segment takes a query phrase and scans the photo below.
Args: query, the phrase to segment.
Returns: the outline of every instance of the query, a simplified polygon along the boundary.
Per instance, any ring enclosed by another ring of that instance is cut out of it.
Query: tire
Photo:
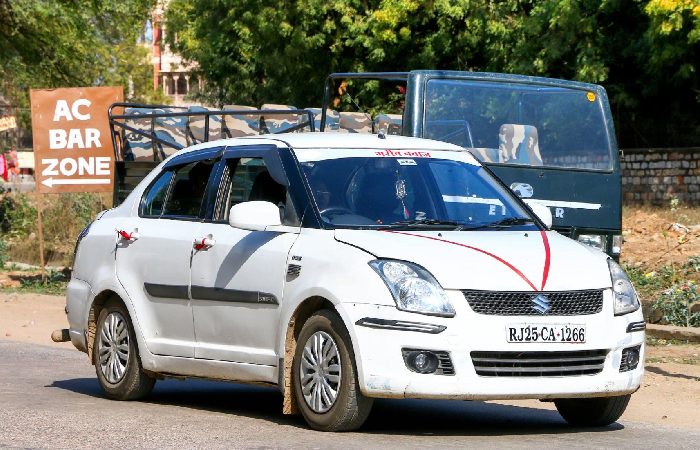
[[[571,426],[596,427],[606,426],[618,420],[624,412],[632,395],[630,394],[624,396],[571,399],[563,399],[555,400],[554,402],[559,413]]]
[[[104,392],[106,397],[116,400],[137,400],[145,397],[153,390],[155,379],[147,375],[142,368],[134,329],[126,307],[120,301],[109,301],[99,314],[93,348],[93,359],[99,383]]]
[[[362,426],[371,411],[373,400],[362,395],[358,386],[354,352],[348,332],[339,316],[331,310],[321,310],[312,315],[304,324],[298,339],[292,367],[293,387],[297,404],[309,426],[318,431],[348,431],[357,429]],[[314,357],[314,353],[304,355],[308,343],[313,350],[315,341],[322,349],[321,354],[329,360],[325,366],[323,362],[315,366],[308,364]],[[328,402],[329,394],[335,389],[334,402]],[[313,386],[319,386],[318,391],[319,395],[315,396]],[[307,396],[305,396],[301,381],[305,382]],[[319,380],[324,376],[325,382]],[[301,375],[304,369],[306,376]]]

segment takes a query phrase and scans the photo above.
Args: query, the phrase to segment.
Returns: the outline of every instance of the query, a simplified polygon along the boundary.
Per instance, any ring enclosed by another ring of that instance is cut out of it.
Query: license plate
[[[506,326],[506,334],[507,342],[512,343],[585,343],[586,337],[586,325],[578,324],[510,324]]]

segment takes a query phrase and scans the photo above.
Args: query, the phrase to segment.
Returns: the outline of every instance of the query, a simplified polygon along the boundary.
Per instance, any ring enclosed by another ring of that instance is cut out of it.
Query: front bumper
[[[500,316],[476,314],[470,309],[460,291],[447,292],[458,314],[453,318],[440,318],[402,312],[393,307],[353,303],[341,305],[353,339],[361,391],[367,397],[470,399],[476,400],[534,398],[539,399],[614,396],[635,392],[639,388],[644,370],[643,365],[645,349],[643,331],[627,332],[628,323],[642,320],[642,311],[615,317],[612,310],[612,294],[609,290],[605,292],[603,312],[597,314],[578,316]],[[512,352],[573,351],[578,350],[607,350],[602,372],[590,375],[546,376],[481,376],[476,374],[470,351]],[[586,342],[581,344],[561,343],[506,343],[506,325],[515,323],[546,324],[586,324]],[[402,350],[406,348],[449,352],[454,368],[454,375],[422,374],[410,371],[403,360]],[[384,329],[355,324],[367,317],[390,321],[419,322],[445,326],[444,330],[438,333]],[[635,370],[619,372],[623,349],[640,345],[640,361]]]

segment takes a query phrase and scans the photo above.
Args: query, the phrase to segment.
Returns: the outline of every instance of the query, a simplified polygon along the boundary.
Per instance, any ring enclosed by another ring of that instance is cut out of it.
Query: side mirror
[[[533,203],[528,203],[528,205],[541,221],[544,223],[547,228],[551,228],[553,220],[550,208],[539,203],[531,202]]]
[[[250,201],[237,204],[231,207],[229,215],[229,223],[232,227],[254,231],[263,231],[269,226],[277,226],[281,225],[280,214],[279,208],[271,202],[261,201]]]

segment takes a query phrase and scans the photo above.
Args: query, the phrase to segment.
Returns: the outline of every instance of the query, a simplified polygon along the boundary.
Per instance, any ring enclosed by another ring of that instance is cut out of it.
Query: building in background
[[[155,90],[162,89],[164,94],[172,99],[172,104],[178,106],[187,106],[197,104],[185,99],[190,93],[202,87],[202,80],[193,73],[197,66],[193,63],[185,63],[180,56],[172,52],[166,44],[164,38],[164,13],[170,0],[159,0],[152,14],[152,20],[147,23],[144,35],[144,42],[152,45],[153,84]]]

